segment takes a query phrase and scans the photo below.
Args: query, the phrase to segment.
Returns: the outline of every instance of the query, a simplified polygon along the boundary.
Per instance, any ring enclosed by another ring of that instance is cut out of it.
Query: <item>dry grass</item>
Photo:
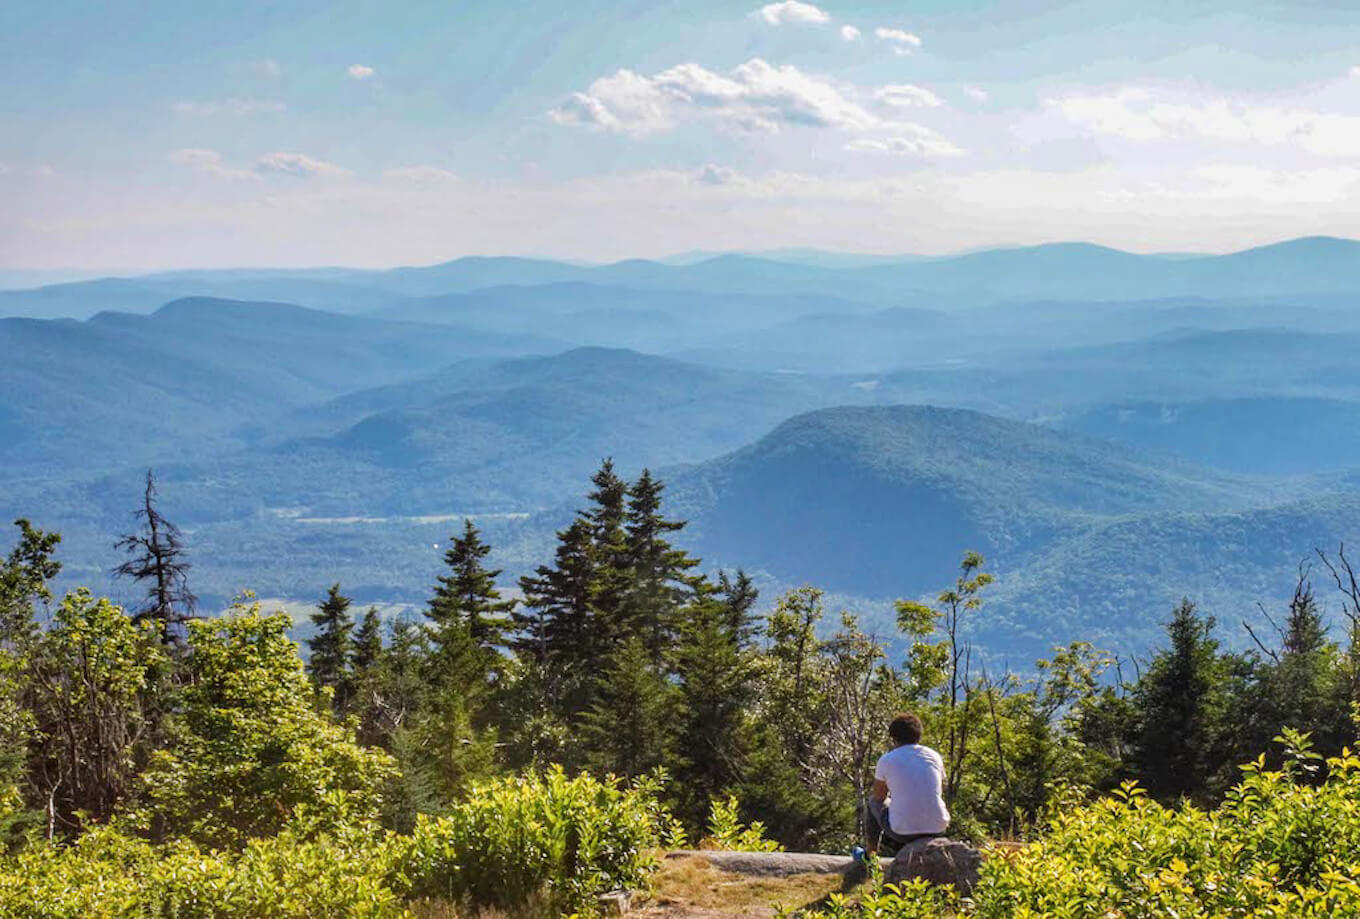
[[[791,909],[816,903],[831,893],[842,889],[842,879],[839,875],[812,874],[783,877],[764,877],[741,875],[717,870],[701,857],[666,858],[654,878],[650,897],[635,914],[646,919],[726,919],[730,917],[773,917],[776,906]]]

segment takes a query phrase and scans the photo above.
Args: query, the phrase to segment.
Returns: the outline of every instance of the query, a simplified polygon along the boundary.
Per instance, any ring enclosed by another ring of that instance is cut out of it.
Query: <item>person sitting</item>
[[[950,815],[942,796],[945,772],[942,758],[938,752],[920,743],[923,733],[922,721],[915,714],[901,713],[894,717],[887,730],[894,747],[878,759],[874,783],[867,805],[866,826],[866,848],[869,855],[876,854],[881,841],[891,845],[894,851],[913,840],[943,836],[950,822]]]

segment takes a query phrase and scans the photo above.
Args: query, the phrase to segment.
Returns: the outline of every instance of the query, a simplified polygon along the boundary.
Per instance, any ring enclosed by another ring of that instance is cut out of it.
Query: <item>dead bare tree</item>
[[[197,600],[188,587],[187,574],[191,567],[187,559],[182,533],[177,526],[162,515],[156,505],[157,494],[153,472],[148,469],[142,506],[133,514],[141,523],[139,531],[123,535],[114,546],[132,556],[114,570],[116,576],[129,578],[147,585],[146,601],[133,617],[135,623],[152,620],[157,624],[163,644],[182,647],[184,641],[183,624],[193,618]]]
[[[1346,555],[1344,543],[1339,543],[1336,561],[1331,560],[1321,548],[1315,550],[1322,563],[1326,567],[1343,598],[1342,609],[1347,621],[1347,662],[1350,696],[1357,725],[1357,733],[1360,734],[1360,577]]]

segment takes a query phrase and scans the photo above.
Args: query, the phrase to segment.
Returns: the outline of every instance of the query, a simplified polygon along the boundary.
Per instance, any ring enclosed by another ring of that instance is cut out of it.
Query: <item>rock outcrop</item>
[[[951,885],[963,895],[969,895],[977,884],[982,857],[978,850],[964,843],[946,838],[934,838],[913,841],[904,846],[885,870],[885,881],[894,885],[920,877],[935,885]]]

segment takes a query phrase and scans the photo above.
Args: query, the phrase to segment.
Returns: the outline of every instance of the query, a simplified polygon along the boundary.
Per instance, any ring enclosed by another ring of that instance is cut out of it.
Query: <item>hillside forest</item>
[[[23,521],[0,577],[4,860],[0,861],[0,915],[22,916],[434,915],[432,907],[528,909],[527,915],[593,910],[597,893],[645,883],[653,849],[690,844],[844,852],[859,836],[858,812],[892,713],[915,710],[947,763],[946,796],[962,839],[1035,841],[1018,860],[992,859],[975,904],[952,901],[948,891],[871,892],[856,905],[833,899],[827,915],[1054,915],[1053,907],[1139,906],[1120,915],[1164,915],[1167,904],[1236,904],[1230,915],[1326,915],[1349,895],[1333,865],[1360,853],[1353,745],[1360,719],[1360,588],[1343,548],[1300,567],[1290,600],[1242,653],[1221,648],[1216,623],[1187,599],[1165,612],[1159,646],[1143,660],[1119,660],[1076,635],[1020,674],[988,664],[961,627],[986,618],[994,580],[982,555],[967,551],[930,602],[898,601],[895,635],[878,634],[809,585],[782,594],[762,617],[753,583],[741,570],[707,575],[685,548],[685,523],[667,514],[664,483],[647,471],[628,482],[606,460],[592,477],[583,504],[512,600],[473,521],[457,529],[421,614],[384,623],[374,608],[361,613],[337,582],[319,599],[305,651],[289,639],[290,620],[244,595],[220,618],[195,615],[191,559],[179,528],[159,512],[154,477],[147,475],[136,528],[118,542],[128,559],[120,571],[145,597],[127,610],[81,589],[56,598],[48,587],[60,570],[60,537]],[[1201,851],[1204,833],[1262,822],[1263,814],[1285,829],[1242,840],[1236,868]],[[1147,840],[1148,852],[1125,855],[1120,883],[1105,879],[1119,831]],[[1349,628],[1329,633],[1316,591],[1339,595]],[[1131,883],[1141,865],[1162,880]]]

